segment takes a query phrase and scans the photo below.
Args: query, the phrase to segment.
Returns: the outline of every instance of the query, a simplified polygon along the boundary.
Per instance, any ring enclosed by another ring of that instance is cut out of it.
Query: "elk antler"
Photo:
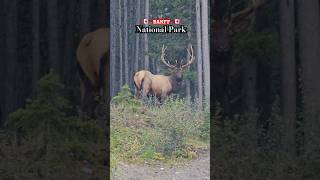
[[[195,58],[193,54],[193,49],[191,44],[190,47],[190,51],[188,48],[187,50],[188,54],[190,57],[190,58],[187,63],[181,66],[182,70],[183,69],[187,67],[192,64]],[[191,51],[191,54],[190,52]]]
[[[164,44],[162,47],[161,59],[164,64],[168,67],[172,69],[176,69],[176,67],[175,66],[170,64],[167,62],[166,62],[164,57],[165,55],[165,51],[167,47],[164,47]]]

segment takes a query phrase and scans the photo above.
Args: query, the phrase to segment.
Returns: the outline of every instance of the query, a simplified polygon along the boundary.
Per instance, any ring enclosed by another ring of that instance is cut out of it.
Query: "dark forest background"
[[[82,119],[78,117],[78,107],[80,103],[79,77],[76,62],[76,49],[82,37],[87,33],[102,27],[109,27],[109,1],[103,0],[52,0],[48,1],[36,0],[29,1],[21,0],[1,0],[0,5],[0,20],[2,24],[0,30],[0,58],[1,62],[0,69],[0,157],[0,179],[105,179],[108,175],[105,159],[107,153],[103,146],[103,130],[96,120]]]
[[[320,58],[320,23],[319,0],[233,0],[229,1],[215,0],[211,13],[211,61],[213,70],[211,82],[215,113],[211,122],[212,174],[215,179],[319,179],[320,156],[320,133],[319,129],[320,115],[320,82],[319,78]]]
[[[25,106],[26,100],[36,94],[36,90],[37,82],[43,75],[48,73],[51,69],[60,77],[69,90],[69,96],[74,98],[79,101],[78,89],[72,89],[79,84],[77,67],[76,66],[76,49],[83,35],[101,27],[105,27],[109,22],[108,14],[109,2],[102,0],[95,0],[91,1],[81,0],[61,1],[63,0],[43,1],[38,0],[28,1],[16,0],[10,1],[2,0],[0,5],[1,11],[0,17],[3,24],[0,30],[1,36],[1,67],[0,74],[1,81],[0,96],[1,108],[0,112],[1,125],[7,119],[7,115],[19,107]]]

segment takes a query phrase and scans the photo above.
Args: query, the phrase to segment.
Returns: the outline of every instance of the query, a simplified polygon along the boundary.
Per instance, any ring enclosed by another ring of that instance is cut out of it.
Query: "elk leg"
[[[96,97],[97,93],[95,89],[90,82],[85,80],[83,82],[81,79],[81,85],[82,89],[81,94],[82,94],[81,103],[81,113],[84,113],[84,117],[85,116],[93,117],[94,115],[94,111],[97,105],[97,101],[95,99],[95,95]]]
[[[149,95],[150,90],[150,86],[145,83],[143,85],[142,91],[142,95],[143,97],[147,97],[148,93]]]
[[[161,104],[161,97],[156,96],[155,100],[155,104],[158,106],[162,105]]]
[[[140,99],[141,97],[141,90],[139,90],[136,86],[135,91],[135,98]]]
[[[162,93],[160,99],[160,104],[164,104],[163,103],[165,100],[167,96],[167,94],[166,93]]]
[[[141,94],[142,88],[139,88],[134,81],[135,91],[135,98],[140,99],[141,98]]]
[[[93,102],[94,102],[93,98],[94,98],[93,94],[91,90],[86,89],[85,91],[83,100],[81,110],[83,114],[84,112],[85,116],[93,117],[93,105],[94,107]]]
[[[155,100],[155,104],[158,106],[162,105],[162,104],[164,100],[165,95],[163,93],[160,95],[156,95],[155,93],[155,98],[156,96]]]
[[[149,90],[143,90],[142,93],[143,98],[147,97],[149,93]]]
[[[99,78],[99,83],[98,87],[100,90],[100,95],[103,99],[103,102],[107,102],[109,95],[110,97],[109,90],[109,83],[108,85],[109,79],[109,61],[108,56],[109,58],[109,54],[108,52],[104,54],[100,60]]]
[[[87,82],[81,80],[80,82],[81,90],[81,97],[80,112],[80,116],[84,116],[88,115],[89,111],[90,112],[89,108],[91,103],[90,102],[91,96],[91,92],[90,94],[91,89],[88,85]]]

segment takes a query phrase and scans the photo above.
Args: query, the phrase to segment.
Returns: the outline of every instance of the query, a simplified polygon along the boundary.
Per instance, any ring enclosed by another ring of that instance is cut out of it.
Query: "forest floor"
[[[200,151],[197,158],[193,160],[173,165],[170,165],[162,163],[148,164],[150,163],[145,162],[145,164],[129,164],[124,162],[120,163],[115,173],[114,180],[206,180],[210,179],[210,150],[205,150],[201,152]]]

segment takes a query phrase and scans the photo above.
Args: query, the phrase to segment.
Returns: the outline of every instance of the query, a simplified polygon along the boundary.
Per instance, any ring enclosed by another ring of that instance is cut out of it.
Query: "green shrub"
[[[204,121],[200,124],[199,129],[199,134],[201,139],[205,140],[209,140],[210,136],[210,113],[205,113],[204,117],[205,115]]]
[[[143,103],[140,101],[135,99],[133,95],[130,90],[129,86],[126,83],[121,89],[121,90],[116,96],[112,98],[112,103],[116,105],[121,105],[134,111],[138,108],[137,107],[141,105]]]
[[[102,160],[103,154],[103,145],[102,141],[103,137],[102,128],[93,120],[84,120],[67,115],[70,108],[70,103],[66,98],[62,96],[64,87],[59,81],[58,77],[51,72],[39,80],[38,95],[24,107],[10,114],[10,117],[6,125],[6,131],[4,135],[0,135],[2,140],[0,144],[0,148],[3,155],[0,162],[0,179],[64,179],[95,178],[104,176]],[[83,168],[90,168],[96,174],[89,174],[83,171]]]

